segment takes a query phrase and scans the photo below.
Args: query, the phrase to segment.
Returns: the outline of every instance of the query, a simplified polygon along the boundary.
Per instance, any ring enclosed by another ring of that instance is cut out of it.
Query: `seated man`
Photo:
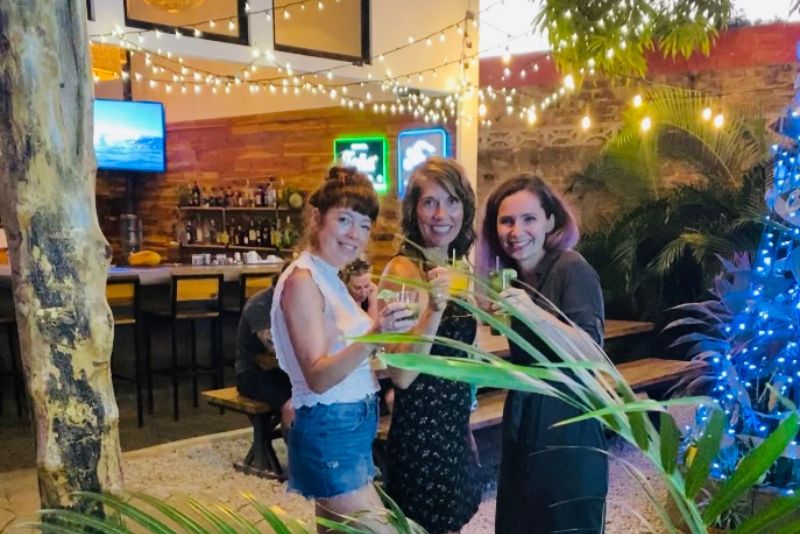
[[[282,428],[288,429],[294,417],[294,413],[290,403],[291,387],[288,375],[278,367],[271,336],[270,323],[270,311],[273,298],[274,286],[253,295],[244,306],[237,331],[237,343],[235,367],[237,389],[240,394],[253,399],[268,403],[271,407],[280,407]]]
[[[377,286],[371,279],[371,266],[369,262],[359,259],[357,259],[345,267],[341,272],[341,276],[351,296],[373,320],[377,318],[377,294],[378,290]]]

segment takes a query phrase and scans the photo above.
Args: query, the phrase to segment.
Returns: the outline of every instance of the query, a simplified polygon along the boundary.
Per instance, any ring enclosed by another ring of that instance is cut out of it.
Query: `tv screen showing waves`
[[[97,99],[94,106],[94,146],[98,169],[109,170],[148,172],[166,172],[165,132],[163,103],[157,102],[106,100]]]

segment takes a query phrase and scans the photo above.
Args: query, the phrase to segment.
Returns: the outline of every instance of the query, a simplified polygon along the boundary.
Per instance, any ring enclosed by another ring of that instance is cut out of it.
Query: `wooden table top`
[[[133,275],[138,276],[142,285],[170,284],[171,274],[223,274],[225,281],[230,282],[238,281],[242,273],[258,273],[273,274],[279,272],[283,264],[279,263],[263,264],[250,265],[244,264],[220,266],[163,265],[152,267],[109,267],[108,274],[109,279]],[[0,285],[10,286],[11,270],[9,265],[0,265]]]
[[[610,319],[605,321],[605,325],[604,340],[608,340],[636,334],[649,332],[655,330],[655,324],[650,322],[619,320]],[[485,325],[478,326],[476,340],[476,344],[484,350],[499,355],[506,355],[508,352],[508,340],[503,336],[496,336],[491,334],[489,326]]]

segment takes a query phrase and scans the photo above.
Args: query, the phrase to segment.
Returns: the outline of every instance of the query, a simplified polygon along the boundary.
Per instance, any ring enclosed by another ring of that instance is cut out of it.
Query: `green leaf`
[[[46,526],[43,525],[43,530],[49,531],[54,525],[52,518],[60,522],[55,525],[66,529],[75,528],[69,532],[85,532],[89,529],[96,529],[104,533],[113,534],[129,534],[131,531],[125,527],[120,528],[116,526],[108,520],[101,519],[89,514],[67,509],[45,509],[38,512],[45,520]]]
[[[777,532],[776,527],[773,523],[781,522],[781,532],[800,532],[800,520],[796,520],[792,523],[794,526],[794,530],[788,529],[789,525],[783,522],[790,516],[796,515],[800,506],[800,493],[791,497],[782,497],[775,499],[766,507],[760,510],[758,513],[746,518],[738,528],[734,530],[733,534],[756,534],[768,532]]]
[[[176,534],[175,531],[153,516],[113,495],[88,492],[75,492],[74,495],[97,501],[117,511],[124,516],[129,518],[146,529],[148,533],[157,534]]]
[[[236,534],[237,530],[226,522],[224,518],[220,517],[216,512],[212,510],[207,506],[192,498],[188,498],[188,502],[189,506],[198,513],[212,525],[222,534]]]
[[[276,534],[293,534],[293,532],[282,518],[272,509],[259,502],[251,494],[245,494],[244,496],[266,521]],[[310,530],[304,529],[303,531],[310,534]]]
[[[705,397],[684,397],[658,401],[649,399],[645,400],[636,400],[612,406],[607,406],[603,408],[589,412],[558,422],[553,426],[562,426],[589,419],[596,418],[611,414],[621,414],[638,413],[650,411],[656,411],[663,412],[668,406],[688,406],[697,405],[705,402],[709,402],[709,398]]]
[[[711,464],[714,458],[718,453],[726,423],[726,418],[724,414],[721,410],[714,410],[711,415],[704,433],[697,445],[697,453],[686,475],[686,480],[685,495],[691,499],[695,498],[699,493],[708,478]]]
[[[703,512],[703,517],[708,525],[733,503],[735,499],[756,483],[759,479],[781,455],[793,438],[797,435],[799,423],[797,413],[793,412],[785,418],[777,428],[742,460],[737,468],[725,484],[719,488],[712,500]]]
[[[156,509],[181,527],[187,532],[197,534],[204,534],[208,531],[188,515],[171,505],[162,500],[143,493],[136,493],[133,497],[144,502]]]
[[[678,450],[681,434],[672,415],[663,411],[660,415],[660,453],[661,463],[665,472],[670,474],[676,470]]]

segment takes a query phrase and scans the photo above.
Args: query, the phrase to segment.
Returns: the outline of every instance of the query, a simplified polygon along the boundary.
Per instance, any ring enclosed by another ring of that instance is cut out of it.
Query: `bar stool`
[[[23,414],[24,394],[24,379],[18,361],[19,357],[17,349],[18,341],[17,325],[14,317],[10,315],[0,316],[0,326],[4,329],[6,334],[9,358],[9,370],[2,370],[0,379],[9,379],[16,407],[17,416],[21,418]],[[2,389],[0,389],[0,414],[4,412]]]
[[[223,380],[220,349],[221,333],[222,293],[223,274],[191,274],[181,275],[173,274],[171,281],[170,310],[145,311],[148,340],[145,362],[148,394],[148,411],[153,413],[153,374],[162,374],[171,377],[173,400],[173,414],[176,422],[179,418],[179,409],[178,380],[180,376],[190,376],[192,381],[193,406],[198,407],[198,386],[197,377],[201,374],[210,374],[213,378],[215,388],[222,387]],[[171,365],[166,369],[152,370],[152,327],[155,321],[168,323],[171,331]],[[211,323],[211,363],[207,366],[197,366],[196,322],[208,319]],[[191,359],[188,367],[178,367],[178,344],[177,328],[179,324],[188,322],[190,326]]]
[[[239,282],[239,296],[238,307],[235,308],[226,306],[225,313],[230,314],[235,314],[240,315],[247,301],[251,297],[259,291],[267,289],[272,286],[273,274],[263,273],[242,273]]]
[[[106,282],[106,296],[113,315],[114,327],[132,327],[134,339],[134,376],[114,375],[113,378],[134,382],[136,390],[137,424],[139,428],[144,427],[142,385],[142,363],[140,348],[139,284],[139,276],[132,275],[128,276],[116,276]]]

